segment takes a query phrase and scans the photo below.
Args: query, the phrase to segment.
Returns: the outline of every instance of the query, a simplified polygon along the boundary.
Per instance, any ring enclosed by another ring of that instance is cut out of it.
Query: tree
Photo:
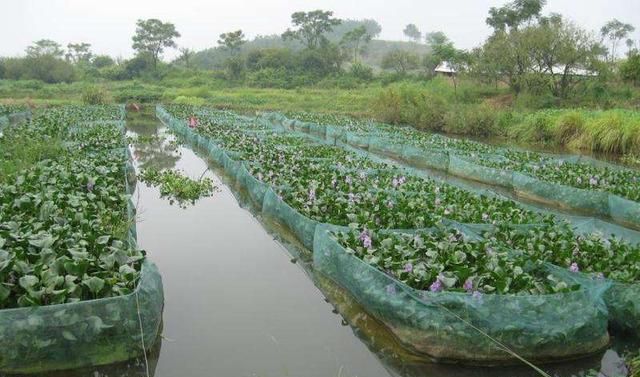
[[[408,24],[403,31],[404,34],[411,39],[418,43],[420,42],[422,38],[422,34],[418,28],[415,24]]]
[[[532,71],[538,74],[538,82],[546,82],[552,94],[557,97],[565,98],[574,86],[594,73],[598,56],[604,52],[602,46],[593,39],[588,32],[565,20],[559,14],[553,14],[549,17],[542,18],[540,24],[535,27],[528,27],[524,32],[526,47],[533,62]]]
[[[240,47],[246,42],[245,37],[241,29],[236,31],[220,34],[220,39],[218,40],[218,44],[225,49],[229,51],[233,54],[235,54],[240,51]]]
[[[506,83],[515,94],[518,96],[524,87],[524,80],[532,65],[530,57],[524,43],[524,39],[521,33],[516,31],[509,32],[502,30],[498,30],[489,38],[478,52],[478,58],[474,67],[474,72],[481,76],[485,75],[490,78]]]
[[[631,24],[623,23],[617,19],[613,19],[605,24],[601,29],[600,32],[603,39],[608,39],[610,42],[610,54],[609,52],[610,61],[613,62],[617,55],[617,47],[620,41],[628,37],[628,35],[634,31],[635,29]]]
[[[93,58],[92,63],[94,67],[99,69],[102,68],[115,65],[115,61],[110,56],[106,55],[98,55]]]
[[[56,58],[61,58],[64,54],[61,45],[54,41],[46,39],[42,39],[35,42],[30,46],[27,47],[26,51],[27,57],[32,58],[36,58],[44,56],[50,56]]]
[[[194,54],[195,54],[194,50],[193,50],[189,48],[180,48],[179,51],[180,51],[180,55],[177,60],[183,62],[186,68],[190,68],[190,61]]]
[[[291,15],[292,23],[297,29],[289,29],[281,35],[284,40],[291,39],[298,40],[305,44],[308,49],[315,49],[329,42],[324,34],[333,31],[333,27],[340,24],[341,20],[332,17],[334,13],[331,11],[316,10],[308,12],[296,12]]]
[[[154,69],[157,68],[157,64],[165,48],[175,48],[176,46],[174,39],[181,36],[176,30],[174,25],[170,23],[165,23],[157,19],[149,19],[147,20],[138,20],[136,24],[136,32],[132,39],[133,41],[133,49],[137,51],[140,55],[148,54],[152,61]]]
[[[344,36],[349,32],[361,26],[365,27],[367,34],[371,35],[372,39],[376,38],[380,33],[382,29],[381,25],[376,21],[372,19],[363,19],[361,20],[348,19],[340,21],[342,22],[338,25],[334,25],[333,30],[325,34],[328,40],[332,41],[337,43],[341,41]]]
[[[67,52],[65,56],[67,60],[75,64],[82,63],[89,63],[93,55],[90,49],[92,44],[82,42],[84,43],[69,43],[67,46]]]
[[[344,48],[350,49],[353,53],[353,63],[357,63],[359,54],[363,53],[365,49],[367,44],[371,41],[372,37],[367,31],[366,27],[362,25],[346,33],[343,37],[340,43]]]
[[[423,60],[423,64],[428,74],[432,74],[435,68],[441,63],[447,60],[452,51],[455,49],[453,44],[443,32],[439,31],[425,34],[425,41],[431,52],[426,55]]]
[[[546,0],[516,0],[499,8],[491,7],[489,11],[489,16],[486,20],[486,22],[489,26],[493,27],[495,31],[504,31],[508,28],[515,31],[523,24],[535,18],[539,17],[542,9],[546,3]]]
[[[626,82],[632,83],[637,86],[640,85],[640,54],[636,53],[632,53],[620,66],[620,74],[622,79]]]
[[[419,56],[413,52],[396,49],[396,50],[391,51],[384,56],[382,60],[382,68],[387,69],[391,69],[395,70],[397,74],[401,75],[405,75],[407,71],[417,68],[419,63]]]

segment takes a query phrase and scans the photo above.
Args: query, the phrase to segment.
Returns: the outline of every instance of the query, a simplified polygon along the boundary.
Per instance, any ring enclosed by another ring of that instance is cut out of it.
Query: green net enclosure
[[[470,363],[499,364],[514,362],[514,357],[507,349],[532,360],[545,361],[571,358],[598,351],[608,343],[608,312],[604,297],[611,310],[611,323],[624,322],[633,324],[639,313],[637,305],[633,305],[635,287],[617,286],[604,279],[596,281],[581,274],[562,274],[567,281],[580,285],[580,289],[565,293],[538,295],[483,295],[481,300],[464,294],[450,293],[434,294],[413,289],[348,253],[329,233],[336,226],[320,223],[305,216],[289,205],[278,194],[282,188],[271,187],[249,174],[249,165],[220,147],[212,140],[207,144],[182,122],[176,120],[162,108],[158,106],[158,115],[166,124],[195,145],[202,145],[214,161],[221,165],[238,186],[247,191],[251,200],[261,209],[262,213],[288,228],[313,254],[315,268],[345,288],[370,312],[386,324],[406,347],[440,360],[463,360]],[[478,237],[483,233],[497,228],[490,224],[466,224],[444,220],[444,225]],[[578,231],[588,232],[602,227],[601,220],[589,219],[573,226]],[[336,127],[327,127],[324,141],[331,140],[336,135],[335,141],[340,145],[342,139]],[[277,121],[279,115],[270,115],[266,120],[276,123],[277,128],[291,129],[290,123]],[[450,156],[447,152],[437,155],[444,166],[449,164]],[[524,224],[517,226],[525,230],[536,224]],[[378,147],[390,151],[395,146]],[[629,237],[639,237],[629,229]],[[559,270],[549,264],[549,270]],[[367,142],[378,139],[371,137]]]
[[[134,291],[126,295],[62,304],[13,308],[0,310],[0,373],[20,374],[73,369],[91,365],[105,365],[128,360],[139,356],[152,347],[159,338],[164,300],[161,276],[155,264],[146,258],[142,263],[140,276]],[[124,177],[126,193],[130,195],[135,189],[136,175],[131,160],[131,154],[129,148],[122,148],[125,164]],[[130,220],[127,243],[136,244],[135,207],[129,198],[127,202],[127,215]],[[124,122],[94,122],[82,125],[88,127],[103,124],[116,124],[124,135]],[[70,134],[78,132],[81,127],[70,128]]]
[[[306,127],[285,127],[291,122],[298,124],[296,120],[290,120],[281,114],[269,113],[264,115],[272,125],[282,126],[291,131],[303,132],[336,145],[345,145],[399,161],[417,169],[433,169],[443,171],[454,176],[510,190],[520,198],[584,215],[597,216],[611,220],[623,226],[640,230],[640,202],[634,201],[603,191],[577,188],[561,184],[549,182],[523,173],[484,165],[483,161],[497,162],[502,156],[486,153],[480,153],[471,157],[436,148],[419,148],[393,139],[390,134],[385,134],[382,130],[383,137],[378,137],[376,132],[351,132],[340,126],[324,126],[326,130],[324,136],[317,132],[311,131],[318,128],[312,123],[304,123]],[[620,168],[616,165],[583,156],[556,155],[550,157],[570,163],[580,163],[615,170]]]
[[[487,294],[477,297],[463,293],[438,293],[415,290],[348,253],[330,234],[330,227],[318,226],[313,255],[315,268],[345,288],[364,306],[387,325],[405,346],[443,361],[463,360],[487,364],[498,364],[514,360],[506,348],[529,360],[545,361],[564,358],[568,359],[600,350],[609,343],[607,328],[607,311],[602,298],[602,289],[593,287],[567,293],[535,296],[527,295],[495,295]]]
[[[35,373],[44,371],[72,369],[88,365],[103,365],[127,360],[143,354],[143,346],[148,349],[153,345],[159,335],[163,305],[163,293],[161,277],[156,266],[147,260],[143,263],[141,276],[136,290],[129,295],[67,304],[0,310],[0,370],[6,373]]]

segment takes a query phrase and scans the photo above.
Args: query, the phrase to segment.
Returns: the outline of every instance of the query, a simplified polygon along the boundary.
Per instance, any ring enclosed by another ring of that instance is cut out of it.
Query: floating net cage
[[[569,283],[581,285],[579,290],[561,294],[535,295],[499,295],[485,294],[480,301],[468,294],[450,293],[434,293],[415,290],[349,253],[332,236],[332,231],[343,229],[335,224],[321,223],[304,215],[286,203],[278,193],[283,189],[272,187],[250,175],[249,164],[223,148],[214,140],[200,135],[183,121],[175,118],[161,106],[156,106],[157,117],[167,126],[190,143],[203,149],[211,160],[223,168],[235,185],[247,192],[250,199],[263,215],[276,221],[290,231],[313,255],[314,268],[344,288],[373,315],[385,324],[406,347],[439,360],[483,365],[508,364],[519,361],[514,353],[527,359],[541,362],[570,359],[598,352],[609,344],[608,323],[631,329],[640,321],[640,286],[619,284],[605,279],[596,280],[586,275],[571,273],[552,265],[545,267]],[[335,127],[312,125],[282,117],[277,113],[254,120],[272,126],[274,131],[311,136],[331,145],[364,145],[362,140],[353,139],[345,144],[346,136]],[[478,237],[491,225],[461,224],[452,221],[447,223],[469,236]],[[594,218],[573,223],[577,232],[590,232],[606,223]],[[449,161],[449,157],[434,154],[433,165]],[[629,230],[627,236],[640,241],[636,232]],[[400,230],[411,233],[417,230]]]
[[[136,288],[132,293],[120,296],[53,305],[13,308],[0,310],[0,374],[27,374],[58,370],[67,370],[90,366],[105,365],[125,361],[141,356],[155,345],[160,335],[164,302],[162,279],[157,267],[146,257],[141,266],[141,272]],[[135,173],[128,148],[122,148],[125,163],[124,177],[126,193],[131,195],[135,189]],[[127,215],[130,223],[127,240],[130,245],[136,245],[135,207],[129,198],[127,202]],[[123,133],[124,143],[124,122],[115,122]],[[100,126],[101,122],[92,122],[91,126]],[[75,132],[73,126],[69,132]]]

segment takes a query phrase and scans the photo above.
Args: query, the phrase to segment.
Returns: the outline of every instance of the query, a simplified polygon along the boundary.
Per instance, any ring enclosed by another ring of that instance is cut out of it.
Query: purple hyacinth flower
[[[441,278],[437,278],[430,286],[430,288],[429,288],[431,292],[441,292],[443,289],[443,285],[441,280],[439,279]]]
[[[580,271],[578,264],[575,262],[571,263],[571,264],[569,268],[569,272],[570,271],[575,273]]]
[[[596,186],[598,185],[598,181],[595,177],[591,177],[589,181],[589,184],[592,186]]]
[[[308,195],[309,201],[315,201],[316,197],[316,192],[314,188],[311,188]]]
[[[464,290],[470,293],[473,291],[473,282],[472,278],[468,278],[465,282],[463,286]]]
[[[368,249],[370,249],[372,246],[372,240],[367,230],[366,229],[362,231],[359,236],[359,240],[362,242],[364,247]]]
[[[411,273],[413,271],[413,267],[412,263],[406,263],[404,267],[404,272]]]

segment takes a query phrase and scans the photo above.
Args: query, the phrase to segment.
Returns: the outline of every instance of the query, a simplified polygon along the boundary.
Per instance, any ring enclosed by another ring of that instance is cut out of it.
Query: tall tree
[[[420,42],[422,38],[422,34],[418,28],[415,24],[409,24],[404,28],[403,32],[406,36],[418,43]]]
[[[173,48],[178,47],[173,39],[180,37],[180,34],[176,31],[175,26],[171,23],[165,23],[157,19],[148,19],[146,20],[138,20],[136,24],[136,32],[132,39],[133,41],[133,49],[137,51],[140,55],[148,54],[152,60],[155,69],[159,60],[165,48]]]
[[[396,49],[391,51],[383,56],[382,63],[382,68],[387,69],[391,69],[395,70],[397,74],[401,75],[405,75],[407,71],[412,70],[417,68],[419,64],[419,56],[414,52]]]
[[[503,31],[508,28],[512,30],[517,30],[520,26],[529,21],[540,16],[542,9],[546,3],[546,0],[515,0],[499,8],[493,7],[489,9],[489,16],[486,20],[486,22],[489,26],[493,27],[495,31]]]
[[[246,42],[244,34],[241,29],[236,31],[225,33],[220,34],[220,38],[217,43],[222,47],[229,51],[233,54],[235,54],[240,51],[240,47]]]
[[[194,54],[195,54],[194,50],[184,47],[179,49],[180,53],[180,55],[178,58],[178,60],[183,62],[186,68],[190,68],[190,61]]]
[[[64,52],[61,45],[54,41],[46,39],[42,39],[35,42],[30,46],[26,48],[27,57],[34,58],[45,56],[49,56],[57,58],[61,58],[64,54]]]
[[[556,97],[565,98],[573,87],[591,75],[596,71],[598,56],[602,54],[603,50],[602,46],[594,40],[589,33],[570,22],[565,21],[560,15],[554,14],[549,17],[542,18],[540,24],[535,27],[529,27],[523,31],[527,49],[533,64],[531,70],[538,75],[538,82],[546,82],[551,93]]]
[[[69,43],[67,46],[67,52],[65,56],[67,60],[75,64],[82,63],[89,63],[93,56],[93,54],[91,51],[91,44],[82,42],[84,43]]]
[[[448,61],[449,58],[454,56],[453,55],[455,48],[453,44],[444,33],[440,31],[425,33],[425,41],[430,50],[429,54],[426,54],[423,60],[423,64],[427,74],[432,75],[435,68],[444,61]]]
[[[609,56],[611,62],[613,62],[617,55],[617,47],[620,41],[628,37],[628,35],[636,29],[630,24],[624,23],[616,19],[613,19],[605,24],[601,29],[600,32],[603,39],[608,39],[610,43],[610,47]]]
[[[309,49],[315,49],[322,46],[328,42],[325,34],[332,31],[333,27],[340,24],[341,20],[333,18],[333,11],[328,11],[317,10],[308,12],[294,12],[291,17],[292,23],[297,29],[289,29],[281,35],[284,40],[293,39],[301,41]]]
[[[340,44],[345,48],[350,49],[353,54],[353,63],[356,63],[358,61],[358,57],[364,50],[367,44],[371,41],[372,37],[368,32],[365,26],[362,25],[346,33],[343,37]]]

